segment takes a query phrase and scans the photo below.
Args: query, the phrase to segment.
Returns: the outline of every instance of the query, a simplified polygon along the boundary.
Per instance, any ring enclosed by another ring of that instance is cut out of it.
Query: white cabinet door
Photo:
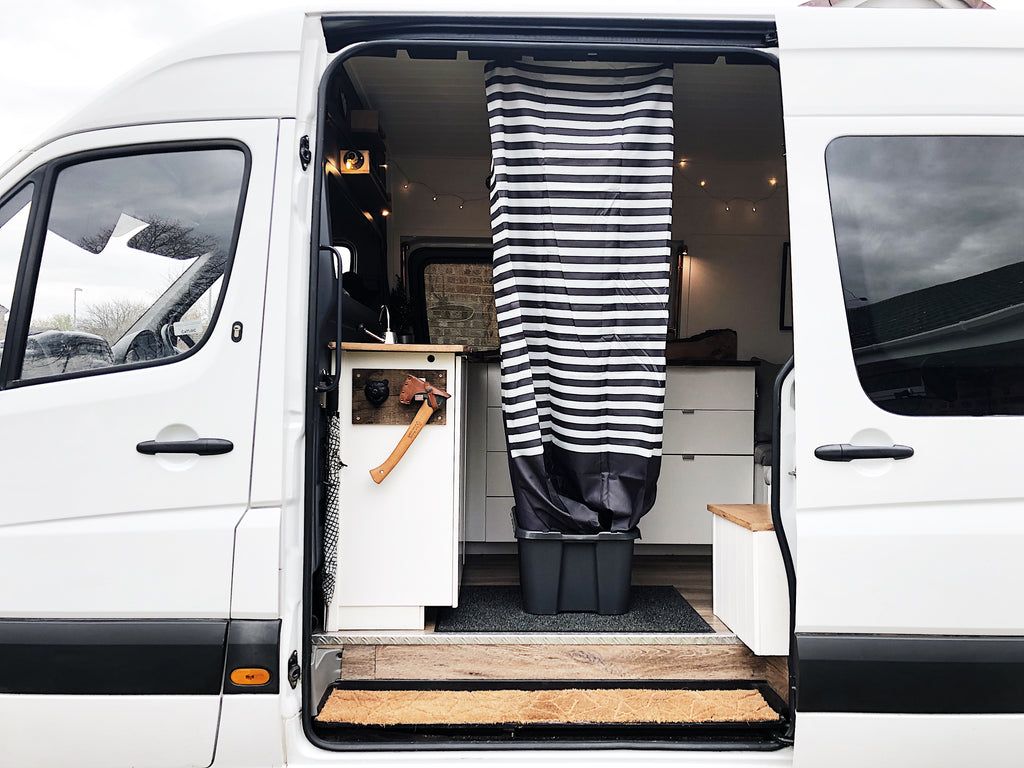
[[[800,662],[795,754],[798,766],[1017,764],[1024,709],[1024,602],[1011,595],[1024,580],[1024,486],[1016,457],[1024,422],[1019,393],[1024,382],[1020,244],[1024,239],[1024,95],[1014,74],[1024,68],[1024,16],[998,11],[894,11],[797,8],[778,16],[791,223],[796,377],[796,437],[795,470],[795,524],[786,531],[796,544],[796,628]],[[879,457],[844,461],[852,451],[848,445]]]
[[[6,341],[0,408],[0,569],[0,621],[24,666],[0,700],[4,765],[206,765],[213,755],[230,599],[234,531],[248,504],[268,240],[278,123],[267,120],[151,126],[102,131],[61,139],[31,158],[34,168],[49,162],[36,187],[37,210],[49,213],[34,218]],[[1,184],[8,189],[33,169],[19,168]],[[71,726],[68,738],[52,738],[54,721]]]

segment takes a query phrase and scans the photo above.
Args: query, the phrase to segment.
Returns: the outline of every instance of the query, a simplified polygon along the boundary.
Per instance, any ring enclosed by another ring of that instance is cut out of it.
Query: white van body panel
[[[836,138],[850,136],[1024,136],[1024,100],[1013,73],[1024,67],[1024,14],[969,12],[916,13],[897,11],[796,9],[777,16],[787,153],[794,296],[794,352],[797,382],[795,459],[781,471],[795,471],[795,522],[785,533],[796,542],[796,638],[812,634],[818,642],[849,642],[884,647],[888,635],[930,639],[949,649],[969,636],[1018,636],[1024,633],[1024,605],[1007,597],[1006,588],[1024,582],[1024,497],[1014,449],[1024,428],[1022,417],[908,416],[884,410],[869,399],[859,380],[851,346],[826,165],[826,148]],[[892,705],[880,700],[875,713],[814,710],[797,695],[795,766],[860,766],[1009,765],[1019,763],[1021,716],[984,714],[884,714]],[[816,447],[837,444],[913,447],[915,454],[907,460],[825,461],[815,458]],[[833,667],[850,672],[862,659],[840,653]],[[859,703],[872,685],[844,679]],[[960,328],[961,347],[979,344],[968,328]],[[899,671],[917,661],[896,656],[892,668]],[[988,703],[964,701],[964,712],[984,710]],[[840,710],[845,691],[839,689],[830,704]]]
[[[931,768],[955,768],[983,765],[987,768],[1015,768],[1021,764],[1021,733],[1024,726],[1024,715],[943,715],[806,713],[800,716],[800,733],[794,765],[799,767],[860,768],[867,766],[927,766]],[[856,736],[851,738],[851,725]]]
[[[25,768],[29,766],[73,766],[77,768],[175,768],[207,766],[213,760],[220,702],[216,696],[64,696],[0,694],[0,767],[5,768]],[[56,722],[60,724],[58,733],[53,733]]]
[[[116,81],[94,100],[47,132],[48,138],[108,127],[151,123],[295,116],[299,87],[298,76],[303,15],[290,12],[259,17],[243,22],[219,27],[193,40],[157,55]]]
[[[216,333],[209,338],[201,354],[167,364],[72,379],[36,383],[6,390],[0,401],[0,416],[7,439],[0,443],[1,487],[6,506],[0,512],[0,559],[16,573],[38,573],[37,577],[4,584],[2,603],[6,617],[172,618],[225,617],[229,614],[234,531],[248,504],[262,307],[278,125],[276,120],[134,127],[79,134],[53,143],[32,157],[33,165],[88,149],[188,139],[240,139],[251,149],[252,165],[238,245]],[[236,446],[230,453],[215,457],[144,456],[134,449],[138,442],[194,432],[196,436],[226,438]],[[243,322],[248,343],[232,343],[228,327],[233,322]],[[220,382],[220,397],[198,397],[212,382]],[[67,490],[76,490],[72,504]]]

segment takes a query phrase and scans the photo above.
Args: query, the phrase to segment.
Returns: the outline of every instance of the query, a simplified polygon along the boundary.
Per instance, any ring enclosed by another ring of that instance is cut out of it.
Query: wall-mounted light
[[[365,150],[347,150],[342,155],[342,173],[347,174],[368,174],[370,170],[370,161],[369,151]]]
[[[391,213],[389,209],[386,208],[382,209],[381,214],[384,217],[388,217]]]

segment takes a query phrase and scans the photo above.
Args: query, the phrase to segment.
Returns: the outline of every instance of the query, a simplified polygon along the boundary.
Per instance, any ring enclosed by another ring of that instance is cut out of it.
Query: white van
[[[1024,91],[1024,15],[985,7],[923,10],[799,7],[772,12],[750,4],[649,2],[628,10],[582,3],[486,8],[453,1],[425,12],[394,7],[288,13],[226,28],[152,60],[0,169],[0,764],[7,766],[519,765],[830,766],[1020,765],[1024,758],[1024,487],[1013,457],[1024,426]],[[669,586],[697,613],[700,627],[455,629],[440,627],[477,587],[517,584],[489,287],[488,143],[482,69],[488,60],[534,60],[666,62],[675,70],[672,339],[685,339],[668,368],[662,482],[634,551],[633,584]],[[461,713],[442,695],[440,709],[395,723],[396,695],[458,693],[611,690],[703,698],[711,690],[763,698],[768,717],[582,718],[567,710],[533,724]],[[370,477],[414,417],[393,383],[385,405],[370,407],[392,372],[415,373],[453,396],[379,485]],[[381,722],[325,714],[334,694],[380,697]]]

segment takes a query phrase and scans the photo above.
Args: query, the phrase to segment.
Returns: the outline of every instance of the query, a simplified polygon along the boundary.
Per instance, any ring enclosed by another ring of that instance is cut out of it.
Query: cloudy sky
[[[0,164],[63,117],[85,103],[113,80],[152,55],[201,30],[237,18],[287,6],[307,5],[294,0],[37,0],[0,0],[0,115]]]

